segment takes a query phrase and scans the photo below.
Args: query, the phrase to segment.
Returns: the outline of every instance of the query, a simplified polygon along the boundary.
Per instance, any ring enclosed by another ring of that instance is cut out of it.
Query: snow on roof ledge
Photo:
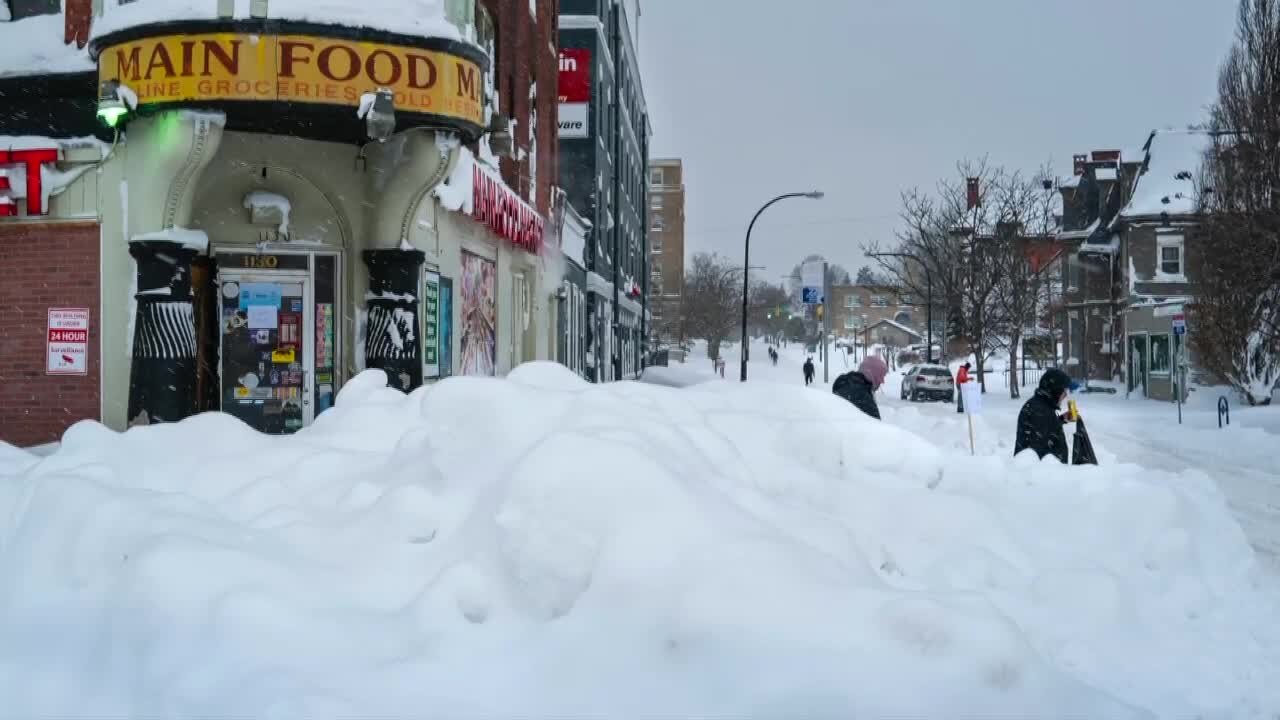
[[[269,20],[289,20],[347,27],[361,27],[401,34],[457,40],[465,40],[458,27],[448,20],[445,11],[445,0],[362,0],[358,3],[347,0],[270,0],[266,11]],[[218,3],[213,0],[136,0],[121,5],[121,0],[106,0],[103,15],[94,21],[93,34],[95,38],[123,30],[153,24],[186,20],[228,20],[217,15]],[[233,20],[251,20],[248,0],[237,0]]]
[[[163,230],[134,236],[130,243],[153,242],[172,242],[201,253],[208,248],[209,242],[207,234],[203,231],[176,227]]]
[[[0,22],[0,77],[13,77],[48,74],[91,72],[96,68],[86,49],[65,43],[65,23],[62,14],[36,16],[8,22]]]
[[[1127,218],[1159,215],[1165,213],[1172,215],[1193,215],[1198,209],[1195,184],[1192,179],[1178,179],[1178,174],[1186,172],[1195,177],[1202,165],[1204,153],[1209,144],[1208,136],[1202,132],[1166,130],[1156,132],[1151,139],[1147,171],[1141,175],[1130,203],[1121,211],[1121,217]]]

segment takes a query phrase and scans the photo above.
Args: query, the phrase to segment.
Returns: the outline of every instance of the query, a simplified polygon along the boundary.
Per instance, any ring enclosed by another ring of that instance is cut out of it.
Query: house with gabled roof
[[[1064,370],[1080,380],[1113,380],[1121,375],[1124,367],[1119,345],[1114,339],[1125,301],[1120,239],[1113,224],[1115,219],[1128,204],[1135,180],[1140,173],[1145,154],[1136,150],[1102,150],[1074,157],[1072,177],[1058,181],[1062,204],[1061,225],[1056,237],[1062,250],[1062,287],[1058,325],[1062,333]]]
[[[1124,206],[1110,225],[1113,235],[1120,240],[1124,286],[1123,319],[1124,335],[1123,352],[1126,389],[1130,394],[1171,401],[1192,382],[1216,382],[1198,367],[1194,353],[1186,342],[1196,328],[1188,327],[1184,336],[1174,332],[1174,318],[1180,318],[1194,298],[1196,284],[1206,246],[1199,232],[1200,207],[1198,181],[1204,155],[1211,142],[1206,132],[1193,130],[1165,130],[1152,132],[1144,148],[1143,163]]]

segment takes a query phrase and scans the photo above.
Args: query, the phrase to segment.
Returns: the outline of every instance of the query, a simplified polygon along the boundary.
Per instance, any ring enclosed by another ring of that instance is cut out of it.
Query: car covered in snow
[[[946,367],[941,365],[921,364],[908,368],[904,373],[901,385],[901,399],[916,402],[923,400],[944,400],[948,402],[954,401],[955,385],[951,371]]]

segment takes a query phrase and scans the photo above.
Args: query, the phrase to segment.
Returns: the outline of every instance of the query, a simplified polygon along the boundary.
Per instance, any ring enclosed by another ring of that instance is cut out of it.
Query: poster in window
[[[463,251],[462,256],[461,298],[461,355],[460,374],[472,376],[496,376],[496,267],[493,261]]]
[[[430,271],[424,271],[424,287],[422,297],[423,307],[422,312],[423,332],[423,379],[432,379],[440,377],[439,358],[439,291],[440,277],[438,273]]]

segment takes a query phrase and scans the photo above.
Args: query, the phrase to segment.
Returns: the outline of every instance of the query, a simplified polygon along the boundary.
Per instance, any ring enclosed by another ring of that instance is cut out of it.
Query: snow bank
[[[1260,593],[1250,550],[1209,479],[1117,465],[1079,470],[1005,455],[971,458],[869,418],[831,394],[771,385],[716,382],[681,390],[626,383],[590,386],[559,366],[533,363],[503,379],[453,378],[406,396],[387,388],[381,371],[366,372],[344,386],[333,409],[296,437],[268,438],[219,413],[117,435],[92,422],[73,426],[54,455],[43,459],[0,447],[0,717],[411,717],[605,717],[1247,717],[1278,708],[1274,602]]]
[[[86,72],[94,71],[96,66],[91,60],[86,49],[77,48],[75,44],[65,44],[65,21],[61,14],[35,16],[15,21],[0,21],[0,77]]]
[[[409,35],[462,40],[460,30],[446,19],[445,0],[365,0],[355,3],[344,0],[271,0],[268,6],[268,18],[274,20],[291,20],[352,27],[363,27]],[[95,18],[93,33],[95,37],[142,25],[183,20],[217,20],[218,3],[211,0],[106,0],[103,16]],[[235,4],[235,19],[251,20],[250,3],[246,0],[238,0]]]

